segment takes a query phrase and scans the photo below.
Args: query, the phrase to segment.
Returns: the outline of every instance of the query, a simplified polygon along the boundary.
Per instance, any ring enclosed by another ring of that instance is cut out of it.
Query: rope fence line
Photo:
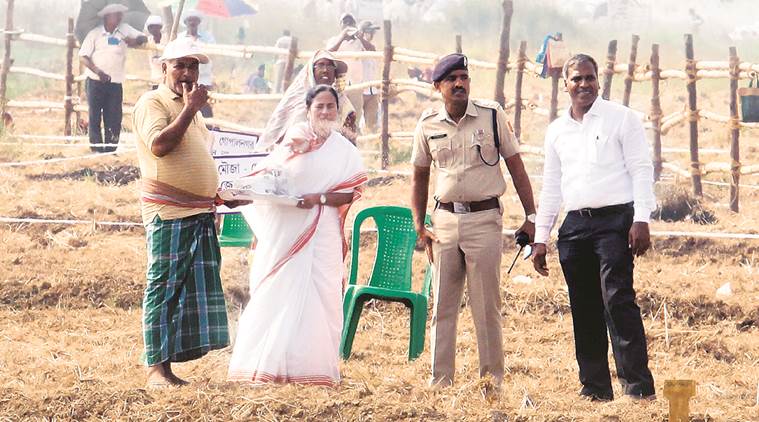
[[[4,162],[0,163],[0,168],[27,167],[25,166],[43,165],[63,162],[76,161],[97,158],[108,156],[116,155],[124,153],[129,153],[137,150],[133,148],[128,149],[124,149],[120,151],[116,151],[103,153],[97,153],[71,157],[60,157],[56,158],[35,160],[19,162]]]
[[[88,220],[57,219],[24,218],[6,217],[0,217],[0,223],[7,224],[26,224],[30,225],[37,224],[76,225],[106,226],[127,227],[143,227],[143,223],[131,222],[119,222]],[[759,234],[749,233],[719,232],[689,231],[651,231],[651,236],[658,237],[710,238],[717,239],[759,240]],[[508,235],[513,235],[516,230],[504,229],[502,233]]]

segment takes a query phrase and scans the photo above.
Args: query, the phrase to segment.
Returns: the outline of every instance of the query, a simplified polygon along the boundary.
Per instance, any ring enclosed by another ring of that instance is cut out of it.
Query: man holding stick
[[[134,127],[137,137],[138,155],[142,180],[142,215],[146,230],[148,258],[147,283],[143,305],[143,324],[146,362],[149,387],[187,384],[172,372],[171,364],[200,358],[211,350],[222,348],[229,345],[226,307],[219,274],[221,258],[213,211],[219,202],[216,192],[219,182],[216,166],[210,154],[211,137],[199,112],[208,100],[207,87],[198,84],[199,65],[210,61],[194,43],[184,37],[167,44],[162,57],[163,83],[140,98],[134,108]]]
[[[426,110],[422,115],[416,129],[411,160],[414,166],[412,185],[412,207],[416,232],[434,266],[434,300],[431,332],[432,376],[430,383],[434,386],[450,386],[454,382],[457,321],[466,279],[479,350],[480,376],[491,375],[496,388],[500,387],[504,374],[504,358],[502,344],[500,273],[502,242],[502,219],[503,207],[499,198],[505,193],[506,186],[499,159],[504,158],[527,217],[518,232],[525,232],[531,240],[534,234],[535,207],[530,182],[519,154],[516,140],[508,127],[506,115],[497,103],[469,99],[470,85],[467,58],[461,54],[452,54],[441,58],[433,72],[434,87],[443,95],[444,107]],[[424,225],[431,163],[438,167],[433,218],[434,233]]]
[[[551,123],[546,133],[544,175],[536,226],[533,263],[538,273],[547,277],[546,253],[549,235],[563,202],[568,212],[558,233],[559,260],[567,283],[574,328],[576,356],[582,388],[580,395],[595,401],[613,400],[613,394],[607,356],[608,348],[607,330],[610,335],[618,376],[626,396],[637,399],[655,399],[654,381],[649,369],[645,333],[633,286],[633,256],[643,255],[650,246],[648,220],[656,205],[653,190],[653,168],[642,124],[631,109],[599,98],[598,66],[592,57],[579,53],[568,60],[562,69],[566,88],[571,98],[571,105],[566,114]]]

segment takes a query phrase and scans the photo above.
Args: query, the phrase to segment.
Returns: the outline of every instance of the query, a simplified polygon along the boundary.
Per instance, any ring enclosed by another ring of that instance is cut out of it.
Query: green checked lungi
[[[213,217],[211,213],[164,221],[157,216],[146,227],[148,260],[147,283],[143,305],[143,326],[146,364],[151,366],[165,362],[182,362],[199,358],[210,351],[228,346],[229,342],[226,308],[220,277],[221,256]]]

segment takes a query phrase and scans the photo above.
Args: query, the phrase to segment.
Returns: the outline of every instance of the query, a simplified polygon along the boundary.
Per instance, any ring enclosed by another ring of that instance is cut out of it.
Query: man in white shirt
[[[86,66],[85,74],[87,78],[85,84],[89,109],[89,125],[88,132],[91,149],[95,152],[114,152],[119,141],[122,119],[123,82],[125,78],[125,65],[127,48],[139,46],[147,42],[147,37],[137,30],[122,21],[123,15],[129,8],[120,4],[109,4],[98,12],[104,23],[91,30],[82,42],[79,52],[80,62]],[[104,126],[104,135],[101,131],[101,118]],[[106,145],[100,146],[104,140]]]
[[[275,65],[277,70],[275,86],[275,92],[280,93],[284,92],[284,75],[288,57],[287,53],[284,55],[278,55]],[[289,49],[292,41],[291,32],[288,30],[284,30],[283,35],[276,40],[275,45],[276,48]],[[293,72],[293,74],[297,74],[297,72]]]
[[[545,139],[544,179],[537,216],[533,263],[539,273],[547,277],[546,253],[549,236],[562,204],[568,212],[558,233],[559,258],[568,289],[573,321],[576,355],[582,387],[580,394],[593,400],[613,400],[613,394],[607,356],[608,346],[607,329],[610,335],[617,373],[625,395],[635,398],[655,399],[654,381],[648,366],[647,345],[639,307],[635,304],[635,292],[633,288],[633,256],[643,255],[650,246],[649,218],[656,205],[653,190],[653,168],[642,124],[631,109],[599,98],[598,66],[592,57],[578,53],[564,64],[563,75],[572,103],[565,115],[554,121],[548,128]]]
[[[202,22],[203,16],[198,10],[189,10],[186,14],[183,22],[186,26],[187,30],[178,34],[176,38],[189,38],[196,42],[204,44],[216,44],[215,39],[211,33],[206,31],[201,31],[199,28]],[[198,85],[203,85],[212,90],[214,84],[212,62],[204,64],[200,64],[198,81]],[[201,110],[202,117],[209,118],[213,117],[211,104],[207,103]]]
[[[326,44],[327,51],[376,51],[376,47],[371,42],[375,33],[380,28],[369,21],[362,21],[360,26],[357,26],[354,16],[348,12],[341,16],[340,23],[342,30],[340,34],[329,39]],[[371,133],[377,130],[377,121],[378,101],[376,97],[377,89],[372,87],[359,91],[350,91],[346,93],[356,110],[357,125],[364,116],[365,126]],[[348,66],[347,79],[347,84],[352,85],[371,80],[377,74],[375,61],[370,59],[343,59]]]
[[[152,89],[156,89],[161,83],[163,79],[163,74],[161,62],[161,56],[162,54],[158,47],[166,43],[162,43],[163,37],[162,28],[163,30],[163,24],[161,16],[155,15],[150,15],[145,24],[145,32],[149,35],[148,44],[149,54],[150,76],[152,83]]]

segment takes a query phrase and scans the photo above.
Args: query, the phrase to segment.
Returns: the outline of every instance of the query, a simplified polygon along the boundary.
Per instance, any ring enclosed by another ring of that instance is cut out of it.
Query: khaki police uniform
[[[411,161],[415,166],[428,167],[434,163],[437,170],[434,198],[440,203],[453,203],[454,213],[437,206],[433,214],[433,229],[440,242],[433,243],[435,273],[434,282],[434,305],[431,331],[432,383],[449,384],[453,382],[455,370],[456,333],[457,320],[466,280],[478,344],[481,377],[489,372],[499,382],[503,379],[504,359],[502,347],[501,320],[500,268],[502,244],[502,207],[499,201],[494,208],[470,213],[468,203],[500,198],[507,188],[500,164],[491,167],[485,163],[495,164],[500,156],[507,158],[518,153],[518,147],[508,127],[506,114],[496,102],[477,100],[470,100],[464,115],[458,124],[448,116],[444,106],[427,110],[422,115],[416,129]],[[500,150],[496,151],[493,130],[493,110],[496,110],[500,144]]]

